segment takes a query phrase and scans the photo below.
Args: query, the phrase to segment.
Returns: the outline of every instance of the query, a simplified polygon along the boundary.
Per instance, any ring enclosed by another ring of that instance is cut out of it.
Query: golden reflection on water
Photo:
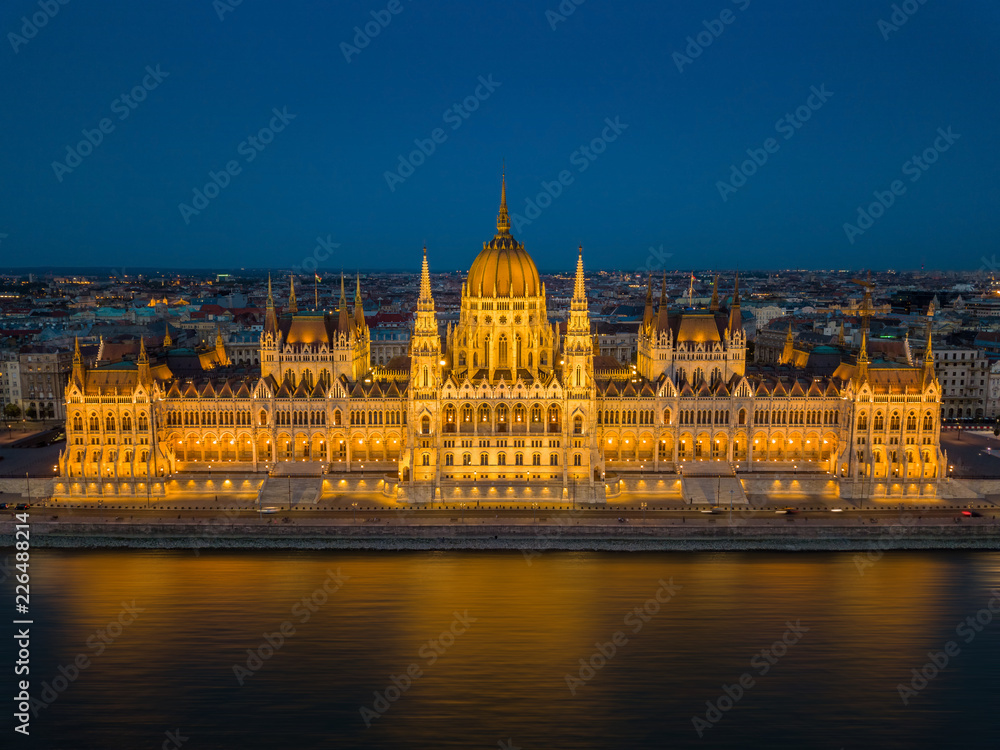
[[[751,657],[783,635],[787,621],[800,621],[809,631],[715,731],[714,742],[756,731],[768,701],[802,702],[802,711],[826,706],[851,715],[854,731],[873,732],[900,711],[894,685],[952,636],[955,624],[1000,578],[1000,555],[889,553],[859,571],[856,554],[615,554],[546,552],[529,560],[520,553],[472,553],[100,552],[34,552],[33,595],[55,631],[54,663],[68,663],[93,633],[115,619],[124,600],[145,610],[81,679],[89,688],[66,693],[66,711],[110,701],[138,721],[167,726],[196,711],[191,702],[219,701],[241,715],[199,716],[204,732],[255,735],[289,724],[321,744],[322,736],[408,747],[413,740],[449,747],[496,747],[497,740],[517,735],[521,747],[605,747],[600,738],[616,735],[638,746],[690,730],[690,716],[751,667]],[[231,668],[288,620],[297,631],[243,688],[237,686]],[[413,663],[423,675],[367,730],[358,713]],[[572,696],[565,680],[620,630],[629,641]],[[328,582],[332,571],[348,578],[314,613],[301,604]],[[447,631],[458,613],[474,622],[437,655],[431,642]],[[673,583],[678,593],[664,605],[653,604],[661,580]],[[908,713],[905,719],[919,729],[921,713]],[[634,615],[649,600],[653,614]]]

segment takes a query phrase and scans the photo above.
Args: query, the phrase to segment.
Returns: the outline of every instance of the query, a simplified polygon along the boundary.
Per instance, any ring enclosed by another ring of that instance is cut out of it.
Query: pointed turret
[[[163,348],[167,348],[172,347],[173,343],[169,328],[169,323],[165,321],[165,333],[162,344]]]
[[[338,329],[340,333],[349,334],[351,326],[346,297],[344,275],[342,271],[341,276],[341,292],[338,310]]]
[[[652,276],[650,272],[648,279],[646,299],[643,320],[643,330],[648,336],[651,332],[651,328],[654,320],[654,316],[652,292]]]
[[[578,259],[575,278],[574,287],[573,301],[577,302],[581,302],[586,306],[585,276],[582,255],[582,244],[578,249]]]
[[[278,328],[272,290],[271,276],[269,272],[268,277],[268,291],[266,307],[266,312],[264,332],[269,333],[276,336]]]
[[[564,380],[564,385],[573,388],[589,388],[592,382],[594,344],[592,339],[585,283],[585,277],[582,253],[582,246],[580,246],[578,256],[574,288],[569,317],[562,348],[562,357]],[[558,329],[554,340],[558,343]]]
[[[148,385],[151,381],[150,367],[148,355],[144,343],[144,337],[140,337],[140,350],[137,361],[139,382],[144,385]]]
[[[354,318],[355,326],[359,331],[364,329],[366,326],[365,317],[363,308],[360,284],[360,275],[357,273],[357,279],[356,292],[354,304]]]
[[[742,324],[740,304],[739,283],[739,277],[737,272],[735,280],[733,299],[730,309],[728,326],[731,336],[742,331]]]
[[[925,387],[934,379],[934,357],[932,347],[932,318],[928,318],[926,336],[923,364],[923,379]]]
[[[501,198],[497,221],[497,231],[498,235],[505,236],[510,234],[510,223],[506,197],[505,178],[505,167],[502,172]]]
[[[845,322],[842,320],[839,328],[837,344],[842,347],[846,345],[845,328]]]
[[[74,350],[74,354],[72,364],[72,381],[82,389],[84,388],[86,376],[86,369],[83,363],[78,338],[75,337]]]
[[[868,378],[869,358],[867,348],[867,330],[863,330],[860,349],[857,360],[857,378],[859,382],[865,382]]]
[[[794,338],[792,330],[792,324],[789,320],[783,351],[778,364],[790,364],[794,357]]]
[[[433,310],[433,302],[429,272],[429,267],[427,257],[427,249],[424,245],[423,252],[423,256],[421,274],[419,298],[418,299],[418,310],[421,303],[429,303]]]
[[[712,296],[710,304],[710,311],[718,311],[720,306],[718,290],[719,274],[716,274],[714,278]]]
[[[294,315],[298,313],[294,283],[294,275],[290,275],[290,290],[288,306],[289,308],[289,312]]]
[[[668,315],[668,310],[666,290],[666,272],[664,272],[662,278],[661,293],[659,301],[657,320],[657,331],[661,333],[667,330],[669,326]]]

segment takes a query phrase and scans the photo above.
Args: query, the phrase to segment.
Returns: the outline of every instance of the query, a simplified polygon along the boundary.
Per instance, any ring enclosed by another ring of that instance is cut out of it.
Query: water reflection
[[[166,731],[180,728],[193,747],[283,747],[494,748],[509,738],[519,748],[748,747],[946,746],[994,726],[991,713],[965,711],[986,690],[996,691],[1000,664],[995,625],[991,625],[907,709],[895,688],[951,637],[958,620],[984,606],[989,588],[1000,584],[1000,554],[889,553],[860,574],[851,554],[646,554],[546,553],[527,562],[520,553],[229,553],[36,551],[32,557],[36,684],[52,679],[81,652],[93,662],[35,721],[38,746],[160,748]],[[699,740],[690,721],[749,670],[756,684]],[[143,611],[99,656],[87,642],[133,601]],[[781,637],[790,621],[808,629],[762,676],[752,658]],[[322,597],[324,582],[337,573],[345,579],[340,589]],[[662,605],[655,600],[664,583],[672,583],[676,594]],[[246,669],[240,687],[233,665]],[[581,658],[594,670],[582,675]]]

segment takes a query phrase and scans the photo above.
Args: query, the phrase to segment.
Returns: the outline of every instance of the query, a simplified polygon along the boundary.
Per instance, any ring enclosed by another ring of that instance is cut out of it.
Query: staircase
[[[685,501],[690,505],[702,505],[727,507],[731,498],[734,506],[749,504],[741,482],[736,476],[692,476],[682,475],[682,494]]]
[[[281,509],[294,508],[312,507],[318,503],[322,494],[322,477],[302,476],[285,476],[281,477],[269,476],[262,487],[260,494],[260,507],[276,507]]]

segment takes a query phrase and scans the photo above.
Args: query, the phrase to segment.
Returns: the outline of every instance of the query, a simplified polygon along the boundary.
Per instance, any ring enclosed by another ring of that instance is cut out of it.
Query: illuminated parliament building
[[[790,335],[778,364],[748,364],[737,277],[733,294],[720,303],[717,287],[707,308],[668,302],[664,288],[655,304],[652,280],[647,289],[635,366],[595,353],[581,248],[578,252],[572,298],[564,329],[549,320],[545,286],[530,255],[511,233],[504,184],[495,233],[474,260],[462,288],[459,322],[439,329],[425,247],[409,353],[382,366],[371,366],[371,337],[362,306],[359,281],[350,307],[342,278],[337,310],[301,309],[292,283],[289,303],[278,315],[269,285],[258,372],[231,365],[221,335],[213,348],[202,351],[174,347],[169,340],[131,360],[88,369],[77,348],[65,395],[67,447],[60,460],[60,480],[68,495],[106,494],[102,486],[122,486],[220,469],[235,475],[267,474],[293,468],[329,475],[377,476],[390,495],[408,503],[470,497],[473,491],[494,488],[493,500],[536,498],[600,502],[622,488],[678,487],[685,474],[716,474],[743,478],[784,475],[815,476],[838,485],[842,494],[935,495],[945,461],[939,446],[940,389],[934,373],[929,329],[921,361],[887,361],[869,358],[866,333],[857,352],[832,346],[796,351]]]

